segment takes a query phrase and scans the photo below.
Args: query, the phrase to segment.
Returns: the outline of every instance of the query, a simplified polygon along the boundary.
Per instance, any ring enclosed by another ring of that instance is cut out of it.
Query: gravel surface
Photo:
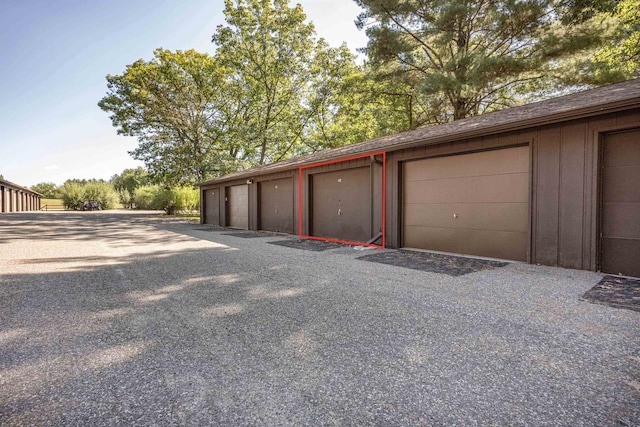
[[[600,281],[602,274],[515,263],[458,277],[357,260],[361,256],[380,250],[359,251],[347,246],[316,253],[266,243],[283,240],[282,235],[245,239],[183,221],[155,215],[107,212],[63,213],[48,212],[0,215],[0,426],[44,425],[385,425],[467,426],[482,425],[583,426],[640,426],[640,313],[581,301],[579,297]]]

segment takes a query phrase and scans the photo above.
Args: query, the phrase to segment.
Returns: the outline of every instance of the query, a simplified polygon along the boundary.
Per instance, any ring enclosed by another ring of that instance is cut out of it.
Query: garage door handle
[[[341,216],[341,209],[338,209],[338,216]]]

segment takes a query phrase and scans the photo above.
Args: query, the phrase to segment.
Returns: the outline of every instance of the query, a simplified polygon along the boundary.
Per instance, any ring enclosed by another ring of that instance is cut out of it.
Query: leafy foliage
[[[609,83],[638,75],[640,0],[355,0],[364,10],[356,22],[370,38],[366,51],[369,60],[360,67],[345,45],[334,49],[317,36],[300,5],[290,6],[289,0],[224,0],[226,24],[218,26],[211,38],[217,49],[213,56],[193,51],[156,50],[151,61],[140,60],[128,66],[121,75],[107,76],[108,92],[99,103],[120,134],[137,137],[140,145],[130,154],[146,164],[147,176],[142,169],[128,170],[111,178],[123,203],[151,206],[150,200],[162,193],[144,185],[158,184],[163,188],[176,188],[244,169],[323,149],[355,143],[385,135],[480,114],[588,85]],[[175,199],[177,193],[170,193],[167,200]]]
[[[305,144],[311,151],[315,151],[352,144],[403,130],[404,111],[394,111],[395,107],[383,93],[385,89],[383,84],[370,79],[366,71],[355,64],[353,56],[344,44],[340,48],[323,51],[317,56],[314,64],[316,68],[314,78],[310,80],[312,97],[308,101],[311,108],[311,114],[307,126],[307,136]]]
[[[31,186],[30,188],[35,191],[43,195],[45,198],[54,199],[58,198],[59,194],[58,192],[58,188],[56,184],[51,182],[44,182]]]
[[[136,188],[146,184],[149,180],[148,175],[145,169],[141,167],[134,169],[125,169],[122,173],[113,175],[110,180],[111,183],[118,194],[121,203],[126,206],[130,206],[133,202],[133,196]]]
[[[114,188],[108,183],[102,180],[73,180],[68,180],[59,188],[59,192],[64,204],[65,208],[73,210],[80,210],[84,202],[91,200],[97,201],[100,205],[101,209],[111,209],[115,208],[118,200],[118,196]]]
[[[231,94],[241,105],[243,120],[235,130],[234,139],[241,144],[242,166],[254,166],[277,161],[295,155],[347,144],[371,135],[371,132],[361,133],[362,124],[346,118],[354,110],[353,99],[349,97],[348,91],[353,80],[359,73],[353,56],[346,47],[332,48],[322,39],[317,39],[313,25],[305,22],[306,17],[300,4],[290,8],[288,0],[225,0],[225,14],[228,26],[218,26],[212,40],[217,47],[216,58],[229,72]]]
[[[476,0],[472,1],[428,0],[405,1],[395,0],[355,0],[364,10],[356,22],[360,28],[365,28],[370,39],[366,51],[376,68],[378,79],[402,82],[403,87],[400,91],[413,99],[413,105],[422,109],[413,111],[412,127],[455,120],[519,103],[525,95],[539,88],[534,84],[546,77],[563,58],[597,45],[602,41],[599,29],[583,23],[579,2],[569,5],[551,0]],[[571,19],[561,19],[569,10],[572,14]]]
[[[303,104],[311,74],[311,66],[316,48],[313,25],[305,23],[305,15],[300,4],[290,9],[287,0],[264,1],[260,0],[225,0],[225,14],[228,26],[218,26],[212,40],[217,47],[216,56],[229,69],[232,92],[241,103],[245,120],[238,130],[238,137],[243,140],[243,157],[250,164],[261,164],[278,160],[296,152],[301,143],[305,125],[310,113]]]
[[[136,206],[140,209],[164,210],[169,213],[173,213],[177,211],[190,211],[199,209],[199,191],[192,187],[177,187],[169,189],[156,185],[138,187],[134,192],[134,199]]]
[[[217,47],[215,57],[193,51],[175,52],[157,49],[151,62],[140,60],[128,66],[122,75],[107,76],[108,92],[98,105],[111,114],[111,121],[120,134],[138,137],[139,146],[130,154],[146,163],[150,181],[168,187],[192,183],[300,154],[359,141],[379,135],[371,110],[365,107],[367,94],[352,91],[362,79],[362,74],[356,65],[353,56],[345,46],[335,49],[316,37],[313,25],[305,22],[306,17],[300,5],[290,7],[287,0],[225,0],[226,26],[219,26],[211,39]],[[122,198],[126,199],[133,189],[118,185]],[[352,115],[363,117],[363,122],[351,119]]]
[[[73,210],[80,210],[85,200],[84,191],[83,185],[77,182],[71,181],[67,181],[59,189],[61,198],[62,198],[65,208]]]
[[[601,84],[616,80],[640,77],[640,0],[621,0],[617,5],[614,11],[610,13],[606,12],[596,16],[609,24],[613,42],[597,51],[593,57],[594,79],[595,83]]]
[[[225,145],[228,121],[233,120],[233,111],[228,111],[230,101],[225,86],[224,70],[220,68],[211,56],[193,50],[172,52],[164,49],[157,49],[152,60],[147,62],[140,60],[128,66],[122,75],[107,76],[108,93],[98,104],[103,110],[111,113],[110,117],[119,134],[138,137],[139,145],[131,154],[136,159],[144,161],[152,181],[171,185],[201,181],[210,177],[217,168],[234,158],[235,151]]]
[[[154,209],[154,197],[157,192],[161,190],[161,187],[156,185],[147,185],[136,188],[134,192],[133,198],[136,208],[145,210]],[[157,209],[163,209],[161,207]]]

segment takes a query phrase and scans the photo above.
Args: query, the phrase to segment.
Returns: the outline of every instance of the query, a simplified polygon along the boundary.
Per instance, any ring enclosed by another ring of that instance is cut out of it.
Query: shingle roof
[[[515,130],[594,115],[640,105],[640,78],[593,89],[464,119],[445,124],[408,131],[338,148],[330,149],[307,155],[295,157],[275,163],[238,172],[196,184],[200,186],[298,168],[300,166],[357,155],[381,151],[393,151],[417,145],[428,145],[495,133]]]

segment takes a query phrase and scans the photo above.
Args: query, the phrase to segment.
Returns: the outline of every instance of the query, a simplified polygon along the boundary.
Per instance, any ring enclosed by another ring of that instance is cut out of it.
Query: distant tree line
[[[218,26],[212,37],[215,54],[157,49],[150,61],[139,60],[126,67],[121,75],[107,75],[107,93],[98,104],[110,117],[119,134],[137,137],[139,146],[129,154],[145,163],[148,183],[171,187],[187,185],[240,170],[323,149],[355,143],[375,137],[464,118],[592,86],[640,76],[640,0],[354,0],[364,10],[355,23],[369,36],[368,45],[361,50],[367,59],[360,65],[344,44],[336,49],[317,36],[300,5],[291,6],[288,0],[225,0],[226,25]]]
[[[114,209],[120,205],[125,208],[163,210],[171,214],[181,211],[191,211],[199,209],[199,191],[191,186],[179,186],[169,187],[151,184],[147,172],[144,168],[140,167],[135,169],[125,169],[122,173],[113,175],[109,181],[98,179],[69,179],[60,186],[50,182],[45,182],[34,185],[31,189],[40,193],[47,199],[61,199],[66,209],[75,210],[80,210],[86,201],[95,201],[99,203],[101,209]]]

